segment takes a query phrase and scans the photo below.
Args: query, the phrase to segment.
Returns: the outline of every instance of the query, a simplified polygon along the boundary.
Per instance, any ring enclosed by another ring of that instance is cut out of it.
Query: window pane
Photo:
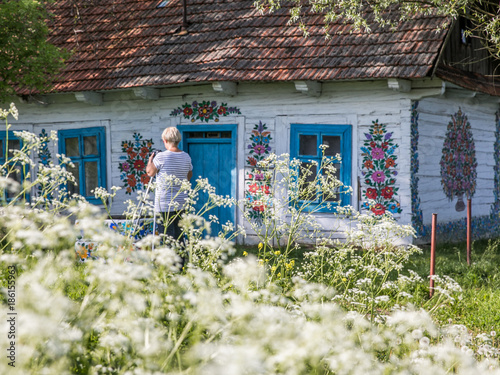
[[[315,156],[318,154],[317,141],[317,135],[308,135],[300,134],[299,137],[299,155],[308,155]]]
[[[299,173],[300,187],[299,185],[300,197],[301,200],[316,200],[317,198],[316,194],[317,190],[314,181],[316,177],[317,171],[317,166],[310,163],[302,162]]]
[[[188,132],[188,138],[204,138],[205,133],[203,132]]]
[[[78,186],[80,185],[79,170],[79,164],[78,162],[74,162],[74,167],[66,166],[67,171],[71,173],[72,173],[75,178],[76,182],[76,184],[74,184],[70,182],[68,182],[68,192],[71,194],[79,194]]]
[[[9,139],[8,142],[8,156],[9,158],[13,156],[13,152],[10,151],[13,150],[20,150],[20,140],[16,139]]]
[[[329,146],[325,151],[325,155],[328,156],[336,156],[336,154],[340,154],[341,152],[340,144],[341,140],[340,141],[340,136],[323,136],[322,143],[323,144]]]
[[[18,182],[18,183],[22,183],[22,166],[18,165],[16,165],[13,169],[13,171],[7,176],[10,178]]]
[[[97,136],[85,136],[84,138],[83,136],[84,148],[84,155],[98,155],[97,144]]]
[[[326,190],[323,194],[323,200],[332,202],[336,202],[340,201],[340,194],[333,194],[333,192],[326,192]],[[334,164],[334,165],[336,168],[336,172],[334,173],[334,177],[338,180],[340,180],[340,171],[341,165],[339,164]],[[336,191],[337,193],[339,189],[337,187]]]
[[[77,136],[73,138],[65,138],[66,156],[69,157],[76,157],[80,156],[79,144],[79,140]]]
[[[17,183],[21,184],[23,180],[22,176],[24,175],[22,173],[23,167],[19,165],[16,165],[11,172],[7,177],[13,180],[19,182]],[[7,195],[7,199],[15,197],[18,193],[7,192],[6,197]]]
[[[22,182],[22,166],[18,165],[15,165],[12,169],[13,164],[10,164],[8,168],[9,168],[10,173],[6,176],[9,178],[21,184]]]
[[[93,195],[92,190],[94,190],[98,185],[98,169],[97,162],[95,161],[93,162],[86,162],[84,163],[85,167],[85,195],[88,196]]]

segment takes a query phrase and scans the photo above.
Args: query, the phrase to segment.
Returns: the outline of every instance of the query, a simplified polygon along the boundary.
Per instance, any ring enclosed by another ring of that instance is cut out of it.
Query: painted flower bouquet
[[[130,195],[137,190],[141,190],[144,186],[148,184],[150,179],[146,172],[146,167],[150,153],[152,152],[152,147],[153,143],[152,139],[144,140],[139,133],[133,133],[133,140],[125,141],[122,142],[122,151],[126,153],[127,157],[123,156],[121,157],[127,159],[123,162],[119,163],[119,169],[121,173],[121,179],[123,182],[126,189],[126,194]]]
[[[466,115],[459,108],[458,112],[451,116],[451,120],[448,125],[446,136],[443,146],[440,164],[443,190],[450,202],[456,195],[458,199],[455,207],[457,211],[462,211],[466,208],[463,199],[464,194],[469,198],[473,196],[475,192],[477,172],[476,173],[477,163],[475,152],[475,146],[472,134],[471,127]]]
[[[247,159],[247,165],[253,168],[246,175],[246,188],[245,197],[247,201],[247,206],[251,218],[257,221],[261,220],[265,210],[267,208],[270,194],[270,184],[271,182],[264,171],[258,167],[258,163],[264,160],[269,154],[271,150],[270,143],[272,139],[271,133],[266,124],[261,121],[255,125],[250,137],[250,142],[247,147],[249,151],[249,155]]]
[[[396,213],[400,213],[401,209],[400,205],[396,198],[398,190],[396,186],[397,166],[397,155],[394,153],[398,145],[394,143],[392,136],[393,132],[387,132],[385,124],[379,124],[377,119],[370,128],[369,133],[365,133],[364,147],[361,147],[363,159],[363,163],[362,174],[364,178],[364,182],[367,186],[362,193],[365,198],[376,203],[369,205],[367,201],[362,206],[368,209],[376,215],[382,215],[387,212]]]

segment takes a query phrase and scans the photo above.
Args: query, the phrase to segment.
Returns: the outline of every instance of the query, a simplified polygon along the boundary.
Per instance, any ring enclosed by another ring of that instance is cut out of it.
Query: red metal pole
[[[467,201],[467,263],[470,267],[471,263],[471,242],[472,238],[471,221],[471,200],[470,197]]]
[[[435,258],[436,236],[436,232],[437,214],[433,213],[432,215],[431,236],[431,246],[430,267],[430,295],[431,299],[434,293],[434,281],[433,277],[435,272]]]

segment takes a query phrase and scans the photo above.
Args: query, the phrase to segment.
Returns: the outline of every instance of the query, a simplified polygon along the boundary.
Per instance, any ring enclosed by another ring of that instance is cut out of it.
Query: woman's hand
[[[150,156],[146,168],[146,173],[151,177],[155,176],[157,172],[157,169],[153,162],[153,160],[156,154],[154,151]]]

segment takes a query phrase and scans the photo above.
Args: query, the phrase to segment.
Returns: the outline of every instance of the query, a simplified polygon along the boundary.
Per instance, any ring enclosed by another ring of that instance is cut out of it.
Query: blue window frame
[[[291,124],[291,142],[290,151],[291,157],[301,161],[302,166],[309,168],[314,173],[306,180],[314,180],[318,169],[310,161],[315,161],[320,165],[322,158],[322,151],[320,145],[325,144],[329,146],[325,151],[325,156],[330,157],[334,157],[339,153],[341,157],[341,163],[337,164],[337,177],[344,185],[347,188],[351,186],[351,181],[352,169],[351,165],[352,155],[352,125],[300,124]],[[347,193],[342,193],[336,198],[330,198],[327,200],[331,202],[331,212],[339,205],[343,206],[351,204],[351,195]],[[319,204],[324,203],[322,196],[317,196],[315,200],[311,200],[309,207],[312,209],[317,209]],[[319,211],[328,211],[327,207],[319,209]]]
[[[67,189],[70,194],[79,194],[86,198],[90,203],[101,203],[91,191],[97,187],[102,187],[106,188],[106,148],[105,127],[94,127],[88,128],[61,130],[58,132],[59,142],[59,152],[70,158],[75,167],[67,167],[68,171],[72,172],[76,180],[76,185],[72,183],[67,183]]]
[[[8,151],[7,159],[10,159],[13,155],[12,150],[21,150],[23,146],[23,140],[15,136],[13,131],[5,131],[0,133],[0,163],[1,165],[5,164],[6,160],[6,152]],[[9,177],[21,184],[23,183],[27,174],[29,170],[29,165],[15,165],[14,167],[13,173],[9,174],[8,178]],[[12,193],[7,192],[6,195],[7,200],[10,200],[12,197]],[[24,197],[29,200],[29,196],[28,194]]]

